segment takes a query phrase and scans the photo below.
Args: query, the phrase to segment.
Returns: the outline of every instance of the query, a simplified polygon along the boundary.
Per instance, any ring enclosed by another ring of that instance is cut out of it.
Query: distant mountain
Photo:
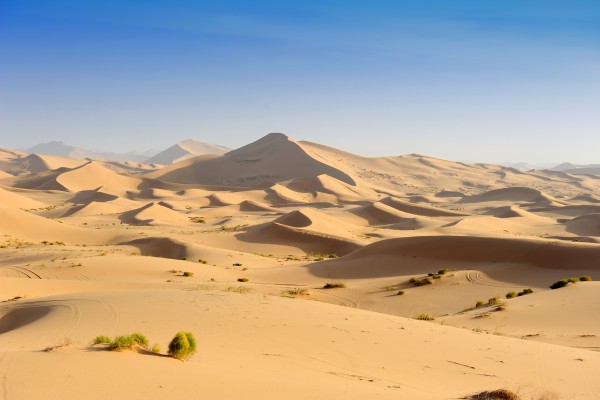
[[[98,150],[90,150],[68,145],[61,141],[53,141],[45,143],[39,144],[24,150],[29,153],[32,153],[75,158],[80,159],[84,159],[88,158],[98,160],[125,161],[131,161],[142,162],[152,155],[156,154],[156,151],[151,150],[146,152],[139,152],[117,153]]]
[[[578,165],[566,162],[553,167],[551,170],[560,171],[573,174],[585,174],[600,175],[600,164],[596,164]]]
[[[565,162],[551,168],[549,168],[550,170],[559,171],[564,171],[577,168],[578,167],[574,164],[567,162]]]
[[[526,162],[501,162],[497,164],[505,167],[514,168],[521,171],[540,170],[544,169],[548,169],[554,165],[555,164],[534,164]]]
[[[232,150],[226,147],[209,143],[189,139],[180,142],[157,154],[145,160],[146,163],[151,164],[162,164],[167,165],[193,157],[210,154],[222,155]]]

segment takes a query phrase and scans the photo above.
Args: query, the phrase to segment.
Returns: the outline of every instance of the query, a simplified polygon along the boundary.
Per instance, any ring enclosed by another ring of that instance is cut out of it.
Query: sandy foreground
[[[0,150],[0,399],[156,398],[357,399],[455,399],[486,390],[506,388],[526,399],[600,399],[600,263],[600,176],[547,171],[522,171],[486,164],[470,165],[415,155],[397,157],[365,158],[313,143],[295,141],[282,134],[272,134],[228,154],[190,158],[165,166],[80,160]],[[97,335],[115,335],[143,332],[162,351],[116,352],[90,343]],[[165,355],[170,339],[180,330],[195,334],[199,352],[183,363]],[[560,279],[591,277],[552,291],[549,286]],[[325,289],[325,283],[342,283],[343,288]]]

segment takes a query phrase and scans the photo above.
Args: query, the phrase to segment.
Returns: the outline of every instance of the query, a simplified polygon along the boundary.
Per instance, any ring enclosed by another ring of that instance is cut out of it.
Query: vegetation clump
[[[581,281],[592,281],[592,278],[590,276],[586,275],[583,276],[578,279]]]
[[[196,341],[192,333],[188,332],[178,332],[169,344],[168,349],[168,354],[173,357],[180,360],[185,360],[187,359],[196,352]]]
[[[186,277],[193,277],[194,275],[194,273],[189,271],[185,271],[184,273],[183,271],[183,276]]]
[[[190,221],[190,222],[195,223],[202,223],[202,224],[206,223],[206,222],[205,218],[197,216],[193,216],[195,217],[189,217]]]
[[[113,350],[120,351],[125,350],[129,350],[134,348],[135,343],[133,339],[130,335],[122,335],[116,337],[113,342],[110,343],[110,349]]]
[[[98,344],[109,344],[112,342],[110,338],[109,337],[104,335],[99,335],[101,336],[98,336],[94,339],[93,344],[97,345]]]
[[[575,278],[568,278],[562,279],[554,283],[550,286],[550,289],[556,289],[561,288],[566,286],[570,283],[575,283],[579,281],[579,278],[573,277]]]
[[[302,288],[292,288],[294,289],[289,289],[284,291],[283,293],[284,295],[293,296],[305,295],[309,295],[309,293],[308,289]]]
[[[342,288],[346,288],[346,284],[342,282],[334,282],[332,283],[326,283],[323,287],[323,289],[327,289]]]
[[[241,294],[244,294],[250,292],[251,290],[250,288],[242,286],[235,287],[231,286],[233,287],[229,287],[225,290],[228,292],[233,292]]]
[[[128,335],[121,335],[114,338],[116,339],[112,340],[107,336],[103,335],[98,336],[93,340],[93,344],[96,345],[102,344],[107,345],[110,350],[121,351],[125,350],[146,349],[148,348],[148,340],[144,334],[137,332]]]
[[[462,399],[469,400],[520,400],[519,396],[513,392],[505,389],[497,389],[499,390],[485,391],[468,396]]]
[[[247,278],[238,278],[237,281],[240,282],[247,282],[250,280]]]
[[[526,288],[528,289],[525,289],[521,291],[517,294],[517,296],[521,296],[533,293],[533,290],[530,288]]]
[[[405,293],[405,291],[403,290],[401,290],[397,292],[397,295],[404,295]]]
[[[430,321],[435,319],[434,317],[426,313],[423,313],[414,318],[418,320]]]
[[[512,292],[508,292],[505,297],[508,299],[514,298],[517,297],[517,293],[513,291]]]

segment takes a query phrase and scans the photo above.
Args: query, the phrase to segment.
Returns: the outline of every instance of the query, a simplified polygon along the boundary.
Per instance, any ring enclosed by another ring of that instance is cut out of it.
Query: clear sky
[[[187,137],[238,148],[270,132],[283,132],[294,138],[313,141],[368,156],[418,153],[455,160],[600,163],[600,1],[596,0],[320,0],[316,1],[242,0],[0,0],[0,147],[22,148],[55,139],[83,147],[121,151],[161,149]]]

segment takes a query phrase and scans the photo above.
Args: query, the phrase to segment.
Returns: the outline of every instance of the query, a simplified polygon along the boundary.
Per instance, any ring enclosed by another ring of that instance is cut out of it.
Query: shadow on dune
[[[479,263],[489,265],[502,263],[556,269],[574,269],[599,270],[600,245],[595,244],[512,238],[455,236],[424,236],[422,237],[396,238],[380,241],[361,248],[342,258],[308,265],[310,272],[318,277],[331,277],[333,271],[337,279],[350,278],[364,278],[387,277],[410,274],[423,269],[423,266],[437,264],[441,267],[464,269],[464,267],[473,268]]]
[[[41,319],[51,312],[51,307],[43,306],[28,306],[26,307],[19,307],[10,311],[1,318],[0,319],[0,334],[2,334],[13,331],[33,323]]]

